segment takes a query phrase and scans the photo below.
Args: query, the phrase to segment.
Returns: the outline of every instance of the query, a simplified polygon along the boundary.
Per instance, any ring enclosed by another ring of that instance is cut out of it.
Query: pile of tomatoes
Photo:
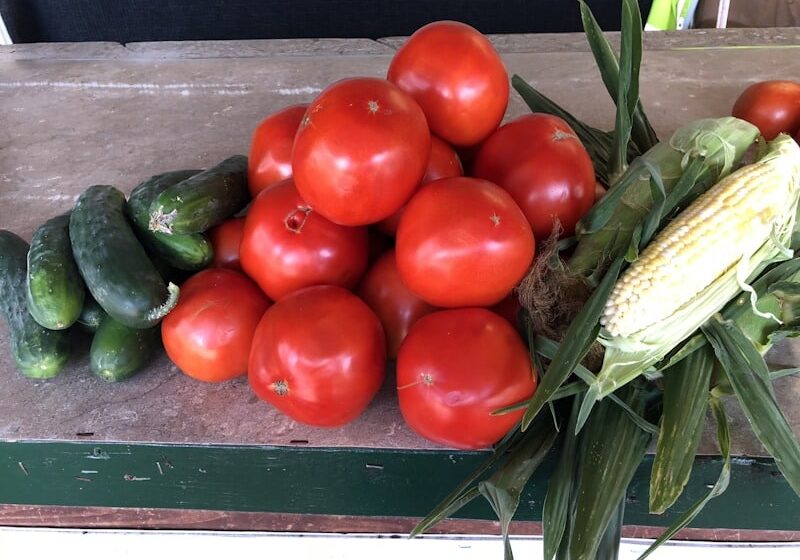
[[[595,173],[586,150],[566,122],[549,115],[531,114],[500,126],[509,100],[509,79],[502,60],[485,36],[463,23],[441,21],[420,28],[393,57],[385,79],[354,77],[333,83],[308,105],[291,106],[266,117],[255,130],[249,160],[249,186],[254,198],[245,218],[232,219],[212,232],[216,267],[198,273],[184,284],[178,306],[164,320],[162,330],[166,352],[184,373],[205,381],[222,381],[246,373],[254,393],[297,421],[318,426],[340,426],[361,415],[384,382],[387,359],[396,359],[397,393],[402,414],[413,430],[434,441],[459,448],[484,448],[496,442],[520,419],[521,411],[493,416],[492,411],[529,399],[538,383],[527,349],[514,324],[519,305],[513,291],[531,267],[537,241],[547,240],[557,222],[567,236],[595,201]]]
[[[756,83],[745,89],[739,96],[735,102],[732,111],[732,115],[747,121],[758,127],[761,134],[766,140],[771,140],[780,133],[792,134],[796,140],[800,143],[800,83],[794,81],[778,80],[771,80]]]

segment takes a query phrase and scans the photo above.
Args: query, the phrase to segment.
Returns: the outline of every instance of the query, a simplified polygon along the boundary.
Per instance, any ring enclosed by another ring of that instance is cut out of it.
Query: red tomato
[[[386,335],[387,345],[387,354],[389,358],[396,358],[399,347],[411,327],[419,318],[436,310],[436,308],[428,304],[416,296],[403,284],[397,271],[395,259],[395,252],[391,250],[383,254],[372,266],[364,278],[358,290],[358,294],[376,314],[380,320]]]
[[[295,181],[300,194],[315,210],[333,222],[344,225],[363,225],[380,221],[395,212],[408,200],[423,176],[430,152],[430,134],[423,112],[413,99],[388,81],[374,78],[354,78],[340,81],[328,87],[312,103],[306,113],[295,140],[292,161]]]
[[[522,309],[518,294],[514,290],[505,297],[505,298],[495,305],[489,308],[491,311],[499,315],[509,321],[512,326],[516,326],[518,323],[518,317],[519,313]]]
[[[433,441],[449,446],[466,449],[488,448],[506,434],[522,418],[523,410],[492,416],[493,411],[528,399],[534,393],[537,383],[528,351],[514,328],[504,319],[484,308],[467,308],[437,312],[421,318],[411,329],[400,350],[397,365],[397,384],[400,409],[405,420],[417,433]]]
[[[245,217],[230,219],[215,227],[209,233],[209,238],[212,244],[214,255],[210,266],[229,268],[236,270],[242,270],[240,262],[239,249],[243,233]]]
[[[263,192],[255,199],[247,215],[240,250],[241,264],[245,272],[256,281],[264,292],[275,301],[296,290],[313,285],[330,284],[353,288],[367,269],[368,240],[366,228],[341,226],[330,222],[309,206],[298,194],[292,179],[287,179]]]
[[[533,235],[524,215],[507,192],[488,181],[464,177],[439,179],[425,186],[411,199],[400,221],[396,241],[397,267],[404,284],[413,292],[432,305],[443,307],[488,306],[501,301],[525,275],[534,257],[535,247]]]
[[[336,286],[315,286],[294,293],[273,305],[258,325],[249,361],[249,382],[256,394],[296,421],[317,426],[337,426],[345,424],[356,418],[367,406],[381,386],[385,373],[385,339],[379,320],[366,304],[349,292]]]
[[[288,107],[273,114],[261,121],[254,131],[248,161],[248,186],[253,197],[272,184],[292,176],[291,156],[294,139],[307,105],[303,104]]]
[[[752,85],[746,88],[735,101],[732,111],[732,115],[747,121],[757,126],[766,140],[771,140],[781,132],[792,133],[800,129],[800,83],[789,81],[764,81]]]
[[[164,319],[161,326],[162,339],[168,356],[185,374],[202,381],[220,382],[246,373],[250,347],[257,324],[269,306],[269,300],[252,281],[240,273],[229,269],[211,268],[195,274],[181,286],[180,298],[176,306]]]
[[[445,142],[437,137],[431,136],[431,151],[425,173],[419,185],[420,187],[428,183],[441,178],[454,177],[463,175],[463,171],[459,157],[453,148]],[[400,217],[405,207],[405,205],[388,218],[378,223],[377,227],[386,234],[395,235],[399,223]]]
[[[503,118],[509,100],[509,80],[502,60],[487,38],[470,26],[456,21],[439,21],[427,25],[416,31],[396,53],[388,70],[388,79],[413,96],[421,106],[434,133],[455,146],[469,146],[479,143],[496,129]]]
[[[586,150],[572,129],[560,118],[544,114],[530,114],[519,118],[501,127],[483,144],[474,163],[474,175],[494,182],[508,191],[526,215],[536,239],[543,242],[550,236],[556,219],[560,222],[565,237],[573,234],[576,222],[594,205],[596,180],[592,162]]]

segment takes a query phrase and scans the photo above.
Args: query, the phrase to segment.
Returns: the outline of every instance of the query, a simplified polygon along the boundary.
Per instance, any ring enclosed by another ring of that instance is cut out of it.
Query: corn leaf
[[[641,27],[633,24],[634,10],[629,0],[624,0],[622,6],[622,22],[621,27],[624,31],[621,35],[621,42],[619,62],[619,79],[616,100],[616,116],[613,137],[611,157],[608,163],[608,174],[612,181],[623,173],[628,166],[628,148],[631,136],[632,122],[632,116],[638,101],[638,72],[641,59]],[[638,3],[635,10],[638,14]]]
[[[586,391],[587,385],[581,381],[576,381],[561,386],[553,395],[548,404],[561,399],[573,396]],[[527,408],[527,407],[531,399],[527,399],[518,403],[506,406],[496,410],[492,411],[491,415],[496,416],[506,414],[510,412]]]
[[[560,345],[530,402],[522,420],[522,430],[526,429],[534,418],[580,363],[599,332],[599,319],[608,297],[619,275],[623,261],[618,257],[613,263],[601,282],[568,328],[564,336],[564,343]]]
[[[581,15],[584,31],[606,88],[612,100],[616,101],[618,95],[619,77],[619,61],[611,46],[603,34],[602,30],[585,2],[581,1],[580,6]],[[646,151],[658,142],[657,136],[648,120],[640,102],[636,101],[632,121],[632,139],[641,152]],[[631,21],[638,29],[639,36],[641,34],[641,15]],[[625,28],[623,23],[623,32],[636,31],[629,28]],[[638,73],[639,65],[637,64],[635,69],[637,73],[636,80],[638,84]],[[638,11],[638,5],[634,8]],[[641,43],[641,36],[638,41]]]
[[[773,457],[777,466],[795,492],[800,496],[800,443],[793,433],[788,421],[777,404],[766,364],[762,356],[750,340],[735,323],[714,318],[704,325],[703,330],[714,349],[715,353],[752,428],[759,440]]]
[[[524,436],[522,441],[511,453],[507,462],[488,479],[478,484],[478,490],[489,502],[499,519],[504,542],[505,560],[514,560],[509,538],[509,525],[519,505],[521,493],[530,478],[552,448],[557,436],[557,432],[551,423],[541,417]]]
[[[722,494],[729,485],[731,470],[730,433],[723,402],[713,397],[708,401],[715,418],[717,426],[717,435],[718,443],[723,460],[723,466],[718,480],[707,494],[699,499],[676,520],[638,559],[644,560],[662,544],[671,538],[679,531],[690,524],[693,519],[698,515],[710,500]]]
[[[640,251],[646,247],[661,224],[666,198],[666,191],[663,180],[657,170],[653,168],[650,171],[650,179],[651,197],[653,202],[650,210],[643,221],[640,237],[638,242]]]
[[[683,361],[664,372],[663,411],[655,457],[651,473],[649,507],[651,513],[661,514],[677,500],[689,479],[703,427],[708,400],[709,385],[715,362],[713,351],[707,346],[693,353]]]
[[[570,560],[594,560],[605,532],[616,512],[619,503],[624,499],[627,488],[637,468],[643,459],[651,435],[641,430],[620,407],[605,398],[594,408],[580,436],[580,454],[577,479],[574,494],[576,500],[571,518],[568,550]],[[630,384],[619,391],[618,395],[638,414],[644,415],[648,404],[648,392],[638,384]]]
[[[580,404],[580,396],[576,396],[573,402],[570,416],[561,446],[559,458],[554,472],[549,479],[547,491],[543,506],[542,520],[544,555],[544,560],[552,560],[557,554],[566,530],[569,510],[577,465],[577,455],[578,437],[575,433],[575,424]]]
[[[621,537],[621,531],[623,522],[625,506],[625,497],[618,504],[601,539],[596,555],[596,559],[611,560],[616,560],[619,556],[619,552]]]
[[[800,373],[800,367],[792,368],[769,371],[770,380],[774,381],[783,377],[792,376],[796,375]]]
[[[521,433],[517,430],[510,433],[498,444],[490,457],[480,465],[438,504],[425,518],[420,521],[410,533],[410,538],[423,533],[442,520],[461,508],[480,494],[476,483],[501,460],[505,458],[507,451],[521,439]]]

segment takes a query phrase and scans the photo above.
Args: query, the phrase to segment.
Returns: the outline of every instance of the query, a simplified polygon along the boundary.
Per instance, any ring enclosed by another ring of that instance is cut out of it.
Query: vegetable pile
[[[397,361],[397,396],[404,419],[422,437],[458,449],[494,448],[484,465],[458,486],[413,532],[419,534],[482,494],[500,517],[509,559],[508,528],[525,485],[547,455],[557,456],[543,512],[545,557],[577,559],[616,558],[626,489],[654,437],[657,451],[651,476],[650,511],[661,514],[675,503],[689,479],[707,408],[714,414],[724,467],[716,484],[672,525],[644,556],[691,522],[707,502],[725,491],[730,479],[730,438],[722,397],[735,395],[757,435],[794,491],[800,493],[800,444],[774,398],[772,380],[796,371],[769,372],[762,356],[777,340],[800,333],[800,257],[794,257],[800,189],[800,148],[791,136],[800,133],[800,83],[767,81],[744,90],[730,116],[685,123],[667,139],[658,140],[638,96],[642,33],[637,1],[623,0],[621,50],[615,54],[585,3],[580,4],[587,37],[607,90],[616,104],[615,129],[607,133],[581,122],[516,75],[510,82],[533,112],[500,126],[510,95],[504,64],[486,37],[464,23],[436,22],[419,29],[394,56],[385,79],[354,77],[335,82],[307,105],[296,105],[267,116],[255,129],[249,157],[235,155],[206,170],[178,170],[152,176],[126,196],[112,185],[93,185],[83,193],[70,213],[52,218],[36,231],[30,245],[11,232],[0,231],[0,304],[8,322],[15,361],[23,375],[43,380],[57,375],[68,358],[73,324],[93,332],[90,368],[103,379],[121,381],[139,372],[161,340],[170,359],[188,376],[210,383],[246,375],[255,394],[298,422],[327,427],[343,425],[361,415],[384,382],[387,359]]]

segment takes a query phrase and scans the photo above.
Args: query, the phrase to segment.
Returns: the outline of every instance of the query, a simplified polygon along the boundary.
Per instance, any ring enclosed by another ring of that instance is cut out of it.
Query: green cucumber
[[[236,154],[217,165],[169,187],[156,198],[151,205],[148,226],[151,231],[167,234],[187,234],[203,232],[231,217],[247,205],[250,196],[247,184],[247,157]]]
[[[93,333],[99,328],[100,324],[108,315],[92,296],[87,292],[85,296],[83,307],[77,321],[81,325],[88,331]]]
[[[92,340],[90,351],[90,363],[93,373],[106,380],[114,382],[126,379],[138,372],[149,360],[158,344],[160,331],[159,326],[143,329],[133,329],[122,324],[110,317],[106,317],[99,326]]]
[[[48,379],[57,375],[68,360],[70,349],[70,339],[67,330],[56,331],[47,329],[36,322],[28,310],[26,288],[28,243],[12,232],[0,230],[0,310],[5,315],[9,330],[13,357],[18,367],[25,376],[36,379]]]
[[[107,185],[95,185],[87,189],[78,199],[71,215],[70,226],[70,236],[75,260],[87,286],[93,297],[108,314],[121,323],[132,328],[145,328],[153,326],[174,307],[178,298],[178,287],[171,283],[167,286],[150,260],[126,219],[125,212],[125,197],[118,189]]]
[[[69,235],[69,213],[51,219],[37,229],[33,236],[27,258],[27,298],[29,311],[37,322],[48,329],[61,330],[69,327],[76,321],[82,310],[85,291],[85,286],[74,260]]]
[[[208,239],[202,234],[176,234],[170,235],[149,230],[150,206],[157,197],[168,188],[199,173],[201,170],[180,170],[154,176],[135,187],[128,198],[128,212],[138,237],[150,253],[158,255],[176,268],[183,270],[198,270],[207,266],[213,258],[213,248]]]

